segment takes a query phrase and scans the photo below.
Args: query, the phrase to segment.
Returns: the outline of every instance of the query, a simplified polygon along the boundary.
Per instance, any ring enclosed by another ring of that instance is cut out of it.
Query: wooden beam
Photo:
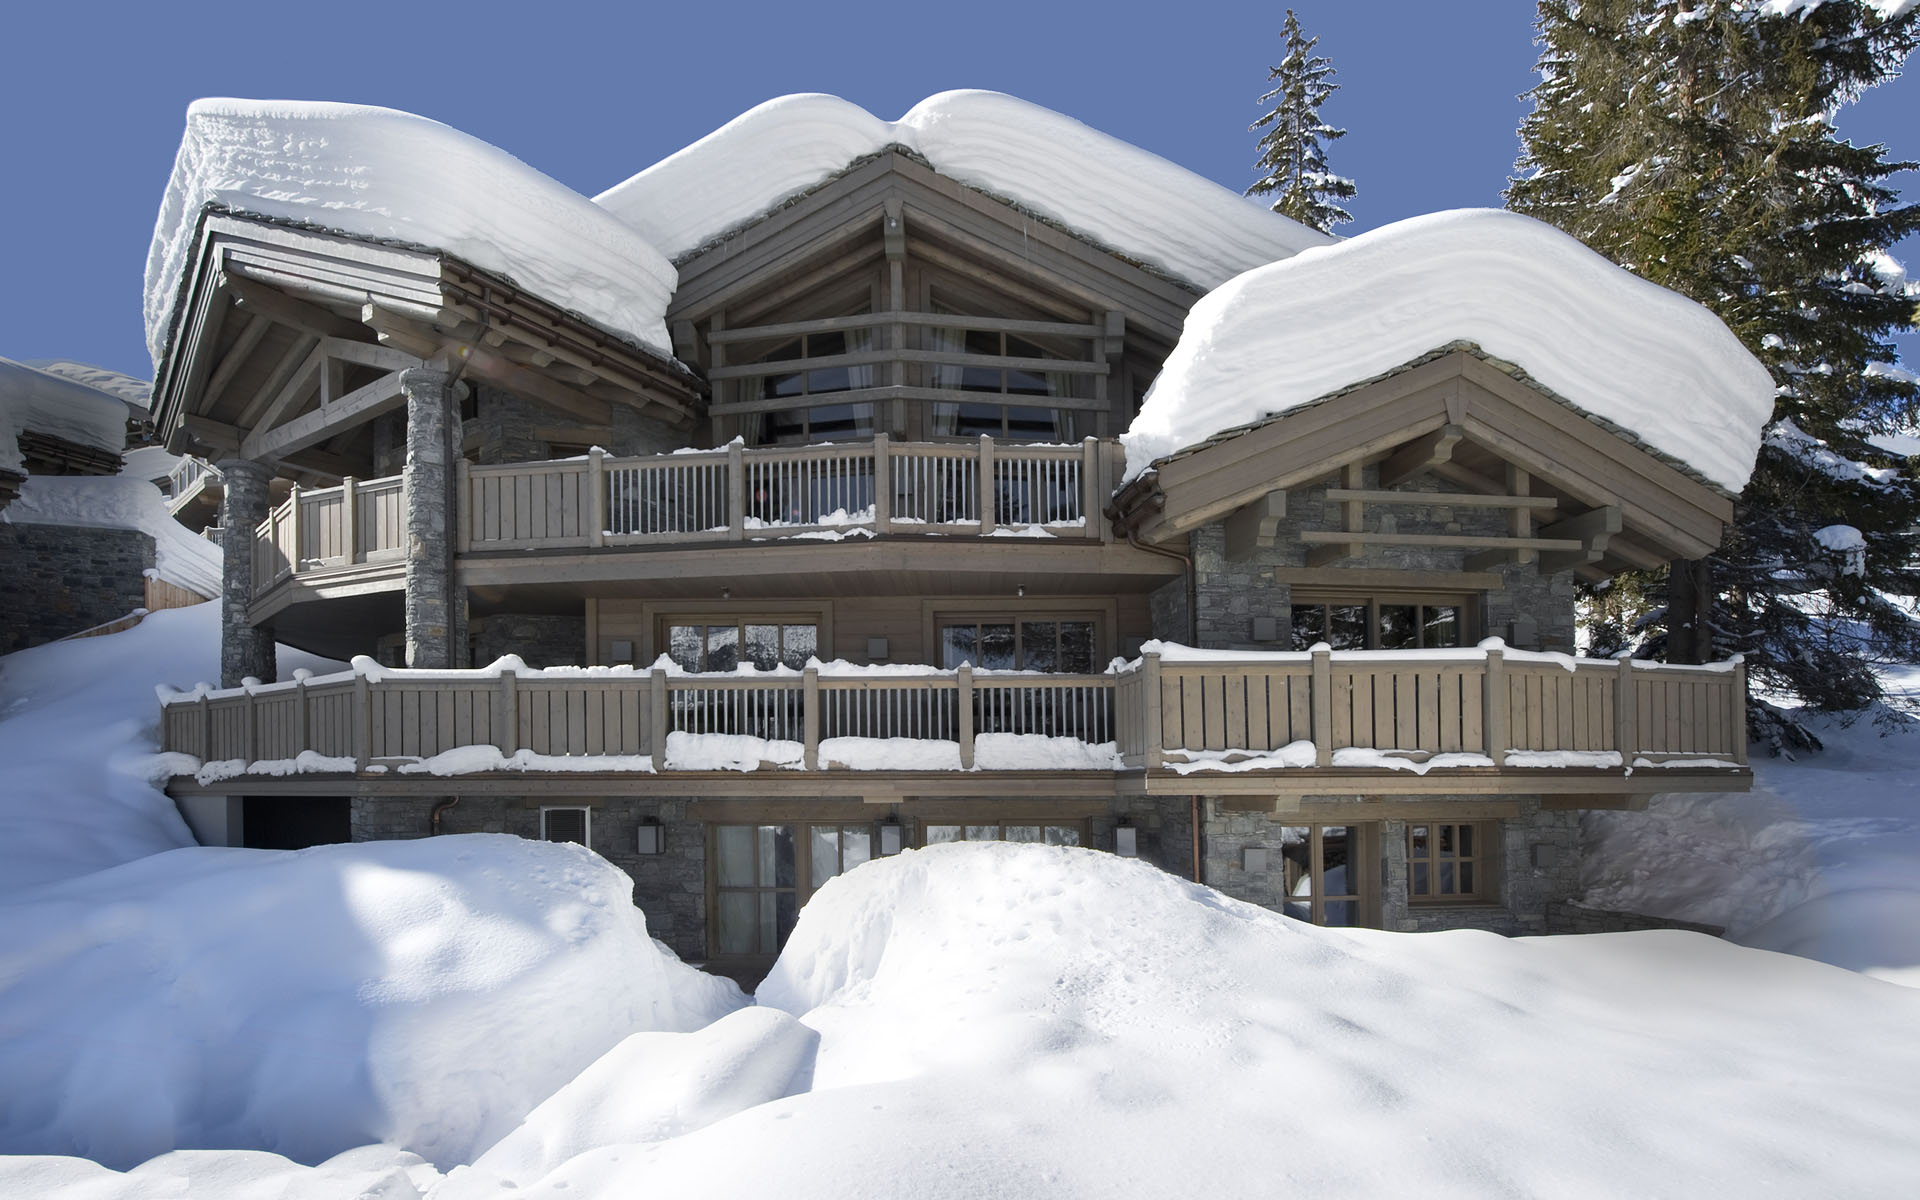
[[[400,383],[401,371],[394,371],[349,393],[333,404],[302,415],[275,428],[249,435],[242,444],[241,451],[245,457],[257,459],[279,458],[327,439],[340,430],[357,425],[403,404],[405,399]]]
[[[253,312],[270,320],[316,336],[350,339],[363,332],[359,325],[324,308],[293,297],[256,281],[244,278],[229,271],[221,276],[221,285],[243,310]]]
[[[239,414],[236,424],[246,428],[255,428],[259,422],[260,414],[269,402],[292,377],[320,340],[312,335],[302,334],[295,337],[263,381],[262,385]]]
[[[1511,496],[1474,493],[1357,490],[1330,488],[1325,494],[1329,500],[1346,501],[1350,500],[1379,504],[1424,505],[1450,505],[1454,507],[1555,509],[1559,502],[1553,497]]]
[[[1382,463],[1379,474],[1380,488],[1391,488],[1434,469],[1450,460],[1454,449],[1465,436],[1465,430],[1457,424],[1450,423],[1397,451]]]
[[[1299,540],[1310,543],[1323,543],[1307,554],[1307,565],[1311,567],[1325,566],[1347,558],[1359,557],[1363,551],[1363,545],[1381,538],[1400,536],[1387,534],[1364,535],[1364,505],[1361,500],[1352,498],[1363,494],[1363,468],[1357,459],[1345,464],[1342,469],[1343,488],[1339,489],[1346,498],[1339,501],[1345,533],[1310,531],[1299,534]]]
[[[235,426],[196,414],[185,414],[181,420],[181,427],[196,440],[217,451],[235,452],[240,449],[245,431]]]
[[[1349,543],[1355,546],[1386,545],[1446,548],[1494,548],[1506,550],[1576,550],[1582,548],[1579,541],[1571,539],[1493,535],[1437,534],[1415,534],[1306,530],[1294,535],[1303,543],[1318,545],[1333,545]]]
[[[1235,512],[1225,523],[1225,555],[1229,561],[1243,561],[1259,550],[1272,548],[1279,524],[1286,514],[1286,492],[1274,491]]]
[[[1619,506],[1603,506],[1544,527],[1539,532],[1542,537],[1574,538],[1582,543],[1583,549],[1571,552],[1551,552],[1539,556],[1539,571],[1548,574],[1589,565],[1598,562],[1604,557],[1612,537],[1622,531],[1623,514]]]
[[[234,343],[211,374],[203,392],[201,407],[211,408],[267,332],[272,328],[272,322],[256,313],[248,313],[243,316],[244,323]]]

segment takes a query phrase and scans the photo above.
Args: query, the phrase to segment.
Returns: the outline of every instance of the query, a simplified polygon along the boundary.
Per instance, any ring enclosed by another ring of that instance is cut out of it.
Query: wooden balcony
[[[389,671],[359,659],[353,673],[252,688],[176,695],[163,703],[164,749],[192,757],[176,771],[212,788],[233,777],[308,776],[308,791],[337,788],[345,775],[377,793],[383,784],[447,775],[509,776],[576,787],[583,776],[634,781],[761,768],[783,778],[841,779],[872,772],[900,775],[1012,771],[1110,776],[1116,788],[1176,794],[1575,793],[1597,795],[1693,790],[1746,790],[1745,673],[1737,662],[1691,667],[1510,652],[1491,642],[1472,650],[1229,655],[1172,647],[1100,676],[934,670],[916,674],[848,667],[717,674],[619,668],[519,669],[512,660],[478,671]]]
[[[995,537],[1099,543],[1112,540],[1101,510],[1123,465],[1119,444],[1091,439],[1072,445],[1006,445],[987,437],[964,443],[893,443],[884,434],[864,443],[749,449],[736,444],[715,450],[626,458],[595,452],[577,459],[502,465],[461,465],[456,550],[465,557],[529,550],[576,551],[646,547],[695,547],[786,541],[798,545],[860,533],[901,537]],[[290,578],[308,582],[385,565],[395,587],[404,550],[404,496],[401,476],[315,490],[296,489],[255,528],[254,598],[258,600]]]

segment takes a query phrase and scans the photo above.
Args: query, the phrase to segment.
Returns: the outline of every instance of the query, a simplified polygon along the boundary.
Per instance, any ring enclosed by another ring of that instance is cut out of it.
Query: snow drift
[[[86,383],[0,357],[0,470],[24,471],[17,441],[20,434],[30,431],[116,454],[125,448],[128,406],[119,398]]]
[[[1535,380],[1588,414],[1610,421],[1729,491],[1739,492],[1750,475],[1775,391],[1770,375],[1710,310],[1627,272],[1546,223],[1500,210],[1459,210],[1412,218],[1242,274],[1202,299],[1189,313],[1181,339],[1124,436],[1130,478],[1158,459],[1214,434],[1316,401],[1456,341],[1470,341],[1495,358],[1515,362]]]
[[[358,237],[390,240],[447,252],[665,356],[672,351],[662,318],[678,277],[672,265],[631,229],[577,193],[488,143],[433,120],[380,107],[320,102],[205,99],[193,102],[156,224],[146,270],[145,315],[149,349],[157,365],[164,357],[180,279],[191,266],[199,215],[209,205],[263,217],[301,222]]]
[[[179,1147],[244,1147],[315,1163],[348,1148],[382,1140],[444,1164],[468,1161],[513,1128],[517,1120],[623,1038],[641,1030],[697,1030],[744,1002],[733,984],[685,966],[648,937],[625,874],[583,848],[491,834],[276,851],[182,849],[18,896],[0,910],[0,954],[8,984],[0,993],[0,1079],[6,1079],[0,1152],[78,1154],[118,1167]]]
[[[2,522],[135,530],[150,535],[155,541],[155,569],[160,578],[214,599],[222,592],[223,555],[219,545],[192,532],[169,515],[164,497],[148,479],[123,474],[111,477],[83,476],[29,476],[15,500],[0,516]]]
[[[679,258],[830,179],[856,160],[896,144],[918,153],[945,175],[1002,198],[1091,239],[1207,290],[1240,272],[1333,240],[1177,165],[1052,110],[998,92],[961,90],[934,94],[894,122],[883,121],[856,104],[831,95],[801,94],[771,99],[594,199],[671,257]]]

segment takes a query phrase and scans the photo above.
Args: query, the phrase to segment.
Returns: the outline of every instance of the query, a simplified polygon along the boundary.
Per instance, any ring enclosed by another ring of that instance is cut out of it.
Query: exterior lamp
[[[1116,855],[1131,858],[1138,857],[1137,830],[1131,823],[1124,820],[1115,826],[1114,834]]]
[[[663,829],[657,817],[650,816],[643,819],[638,828],[636,849],[638,854],[644,856],[661,854],[663,850]]]

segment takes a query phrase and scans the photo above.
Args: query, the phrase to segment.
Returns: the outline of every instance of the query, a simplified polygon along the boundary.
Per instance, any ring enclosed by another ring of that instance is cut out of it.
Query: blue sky
[[[832,91],[892,119],[930,93],[956,87],[996,88],[1060,110],[1239,190],[1253,178],[1255,102],[1277,50],[1283,4],[1185,3],[757,4],[388,3],[103,5],[74,1],[17,7],[4,24],[17,53],[0,76],[0,179],[0,356],[77,358],[144,377],[150,373],[138,314],[146,251],[188,102],[204,95],[340,100],[393,106],[441,120],[498,145],[577,190],[593,195],[775,94]],[[1532,4],[1519,0],[1458,3],[1298,0],[1292,5],[1338,69],[1342,89],[1322,114],[1350,131],[1332,150],[1332,168],[1357,180],[1354,232],[1435,208],[1496,204],[1518,150],[1519,94],[1533,83]],[[1842,132],[1920,158],[1920,85],[1910,73],[1843,114]],[[1920,239],[1903,245],[1900,256],[1920,274]],[[1907,339],[1905,359],[1920,360],[1920,340]],[[1910,195],[1920,188],[1912,172],[1899,182]]]

